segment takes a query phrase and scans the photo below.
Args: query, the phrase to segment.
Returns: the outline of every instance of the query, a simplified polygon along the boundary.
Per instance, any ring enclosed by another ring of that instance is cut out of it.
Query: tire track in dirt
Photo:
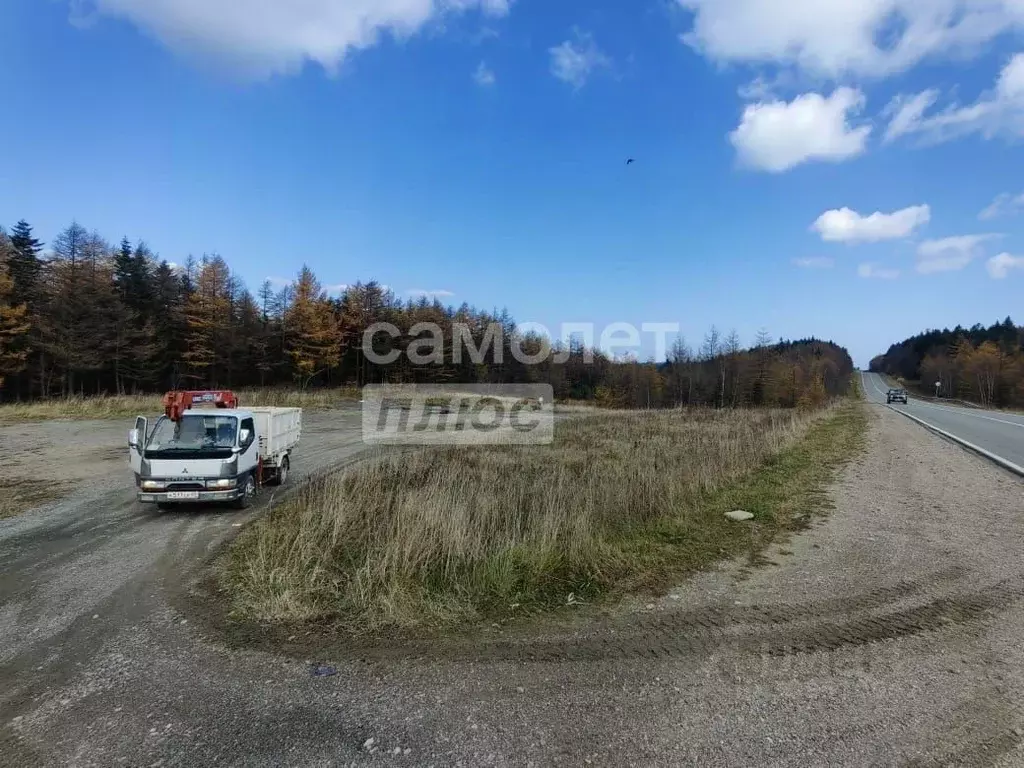
[[[402,644],[391,638],[387,642],[359,641],[325,631],[291,644],[272,629],[236,621],[232,634],[253,645],[300,658],[307,656],[314,646],[320,655],[335,658],[356,658],[365,662],[407,659],[439,659],[462,662],[549,662],[699,656],[726,651],[770,657],[837,650],[960,625],[983,618],[1024,597],[1024,583],[999,583],[982,592],[937,597],[922,603],[895,608],[923,594],[932,595],[944,585],[953,588],[966,572],[963,567],[954,566],[934,572],[921,581],[905,581],[852,596],[785,605],[713,606],[654,614],[630,614],[587,621],[583,631],[535,640],[525,631],[522,639],[438,638],[415,640]],[[208,629],[224,629],[209,613],[199,616]],[[182,608],[195,608],[178,602]]]
[[[837,621],[808,605],[739,608],[735,611],[716,609],[652,618],[644,616],[617,627],[607,626],[604,633],[589,638],[515,642],[502,641],[453,649],[448,653],[462,661],[520,661],[551,662],[698,656],[727,651],[768,656],[780,656],[831,651],[930,632],[989,618],[1024,597],[1024,581],[1005,581],[978,592],[935,598],[919,605],[856,616],[853,602],[849,620]],[[886,594],[899,594],[900,590],[884,590],[864,596],[861,606],[887,606]],[[831,614],[848,612],[838,605]],[[817,614],[818,620],[804,621]]]

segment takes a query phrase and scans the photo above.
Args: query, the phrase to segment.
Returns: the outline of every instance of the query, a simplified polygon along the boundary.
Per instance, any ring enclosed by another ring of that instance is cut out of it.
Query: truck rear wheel
[[[286,483],[290,467],[289,458],[286,456],[281,459],[281,463],[274,472],[268,483],[275,486],[281,486]]]

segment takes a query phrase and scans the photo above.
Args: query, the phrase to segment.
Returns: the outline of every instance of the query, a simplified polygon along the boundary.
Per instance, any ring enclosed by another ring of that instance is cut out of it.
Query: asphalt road
[[[961,438],[1020,467],[1024,467],[1024,415],[1018,415],[928,402],[911,395],[907,404],[894,403],[893,407],[903,410],[935,427]],[[863,373],[863,388],[868,401],[886,404],[886,392],[890,387],[880,374]]]

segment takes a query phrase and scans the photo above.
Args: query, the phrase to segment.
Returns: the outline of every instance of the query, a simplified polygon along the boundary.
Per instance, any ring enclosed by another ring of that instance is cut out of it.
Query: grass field
[[[747,554],[752,560],[777,533],[801,527],[824,505],[823,489],[838,467],[862,445],[866,417],[859,400],[852,397],[817,413],[775,410],[709,410],[600,414],[560,424],[555,445],[463,449],[439,448],[377,458],[369,464],[320,480],[246,529],[232,547],[224,573],[236,616],[262,621],[329,620],[354,633],[449,626],[481,619],[495,620],[581,601],[606,599],[632,591],[662,590],[692,570],[724,556]],[[753,523],[733,524],[723,514],[737,507],[756,514]]]
[[[138,415],[151,415],[162,412],[161,394],[148,395],[134,395],[77,397],[20,403],[0,404],[0,425],[5,424],[56,419],[89,419],[128,418]],[[287,389],[269,389],[235,390],[242,406],[259,407],[275,406],[314,409],[328,409],[344,401],[360,400],[360,390],[355,387],[325,390],[312,390],[305,392]]]

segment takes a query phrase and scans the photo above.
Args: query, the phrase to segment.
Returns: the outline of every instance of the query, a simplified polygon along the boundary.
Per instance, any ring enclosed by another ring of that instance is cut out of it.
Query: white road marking
[[[872,374],[870,379],[873,386],[877,392],[881,395],[885,394],[879,387],[877,381],[877,375]],[[862,372],[862,381],[868,375]]]
[[[1024,424],[1017,422],[987,416],[976,413],[968,409],[937,405],[920,401],[915,401],[915,403],[927,407],[950,411],[977,418],[1014,426],[1024,429]]]
[[[922,419],[906,411],[900,411],[903,415],[937,433],[987,458],[1020,476],[1024,477],[1024,469],[1018,465],[999,455],[988,451],[954,434],[937,427]]]

